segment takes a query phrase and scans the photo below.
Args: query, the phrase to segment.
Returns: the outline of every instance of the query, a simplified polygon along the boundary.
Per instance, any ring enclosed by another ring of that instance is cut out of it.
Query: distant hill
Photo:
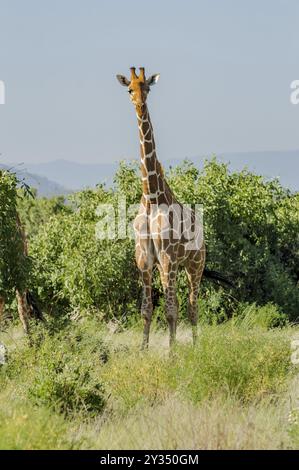
[[[248,152],[236,153],[227,153],[216,155],[220,161],[230,163],[230,167],[234,170],[240,170],[245,167],[270,179],[278,177],[282,185],[294,191],[299,191],[299,150],[291,151]],[[94,187],[96,184],[104,182],[111,186],[119,162],[107,163],[89,164],[79,163],[63,160],[57,160],[45,163],[26,165],[26,169],[36,175],[55,181],[63,188],[69,188],[73,190],[81,189],[85,187]],[[183,160],[160,159],[166,168],[180,164]],[[206,157],[202,156],[188,158],[201,168]]]
[[[29,186],[36,189],[38,196],[43,197],[48,197],[67,194],[71,192],[71,191],[58,183],[51,180],[44,176],[39,175],[28,172],[13,166],[12,167],[0,163],[0,168],[5,169],[11,169],[17,176],[20,181],[23,181]]]
[[[279,151],[257,152],[225,153],[216,155],[219,162],[228,163],[230,168],[235,171],[239,171],[245,168],[255,173],[264,176],[267,180],[277,178],[283,186],[292,190],[293,191],[299,191],[299,180],[298,176],[299,172],[299,150],[281,152]],[[201,156],[188,158],[198,167],[202,168],[204,160],[208,157]],[[177,165],[182,162],[179,160],[173,160],[163,163],[165,164],[169,163],[172,167]]]
[[[262,175],[269,179],[278,178],[282,185],[294,191],[299,191],[299,150],[292,150],[288,151],[278,151],[256,152],[249,152],[226,154],[220,155],[220,159],[226,162],[230,162],[232,169],[239,170],[247,166],[249,170]]]
[[[93,187],[97,184],[105,182],[109,185],[112,184],[114,175],[120,163],[116,162],[109,164],[104,163],[94,164],[82,164],[65,160],[55,160],[50,162],[34,164],[27,164],[26,169],[31,172],[57,182],[61,186],[69,188],[72,190],[78,190],[87,187]]]

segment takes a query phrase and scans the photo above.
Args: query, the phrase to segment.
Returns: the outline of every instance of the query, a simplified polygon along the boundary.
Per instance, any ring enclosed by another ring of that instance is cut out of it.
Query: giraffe
[[[206,253],[202,226],[193,210],[183,205],[176,199],[165,178],[162,167],[157,158],[153,129],[147,105],[147,97],[151,87],[158,82],[159,74],[152,75],[148,78],[145,77],[145,69],[141,67],[138,77],[135,67],[130,67],[131,75],[130,80],[122,75],[116,75],[120,84],[126,87],[136,111],[140,141],[142,188],[142,196],[138,213],[134,222],[136,262],[140,273],[143,286],[141,312],[144,322],[142,349],[148,348],[151,321],[153,312],[152,293],[152,279],[154,266],[158,267],[165,298],[165,313],[169,328],[169,341],[170,347],[175,343],[178,314],[178,302],[176,292],[176,280],[179,267],[183,266],[186,272],[189,285],[188,316],[192,326],[193,343],[196,343],[197,336],[198,306],[197,302],[200,284],[204,269]]]
[[[31,294],[28,289],[21,289],[17,287],[16,290],[16,295],[18,310],[19,317],[21,321],[25,334],[29,334],[29,319],[31,315],[35,315],[37,318],[42,319],[41,314]],[[22,241],[23,253],[24,257],[28,257],[28,247],[27,238],[18,213],[17,212],[16,219],[16,229],[20,236]],[[3,314],[4,309],[5,305],[5,299],[2,295],[0,298],[0,321]]]

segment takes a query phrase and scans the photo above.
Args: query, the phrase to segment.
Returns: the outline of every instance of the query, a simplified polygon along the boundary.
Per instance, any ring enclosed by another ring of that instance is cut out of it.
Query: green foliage
[[[178,333],[179,343],[170,356],[168,350],[168,334],[153,327],[149,352],[139,352],[141,328],[135,327],[112,334],[110,328],[103,325],[99,328],[99,319],[86,315],[75,321],[69,318],[59,321],[48,317],[45,326],[32,327],[31,347],[13,327],[7,334],[0,333],[0,341],[7,342],[9,363],[0,368],[0,449],[81,449],[142,448],[252,448],[298,448],[298,415],[297,402],[298,392],[297,367],[291,364],[291,342],[298,332],[298,327],[269,329],[248,323],[248,316],[231,320],[222,325],[201,327],[197,347],[192,346],[190,328],[180,327]]]
[[[13,295],[16,288],[22,290],[26,285],[30,271],[31,263],[29,258],[24,256],[23,251],[23,243],[21,234],[17,227],[17,180],[14,174],[7,171],[0,171],[0,295],[8,299]]]
[[[297,319],[299,303],[299,291],[296,285],[299,275],[299,220],[298,216],[299,204],[299,196],[283,189],[277,181],[266,182],[263,178],[244,170],[240,172],[230,172],[227,165],[218,163],[215,158],[206,163],[201,173],[190,163],[186,162],[183,166],[173,170],[170,176],[170,184],[181,201],[187,203],[202,203],[204,207],[204,226],[208,255],[207,262],[210,267],[226,274],[236,283],[238,288],[234,293],[238,300],[253,301],[263,304],[271,301],[276,303],[293,319]]]
[[[261,177],[244,170],[240,172],[230,172],[228,166],[213,159],[206,162],[201,172],[188,162],[172,170],[169,175],[169,184],[180,201],[191,204],[204,204],[204,230],[208,253],[207,262],[208,267],[219,271],[232,279],[237,286],[235,290],[222,289],[204,280],[201,288],[200,307],[202,314],[208,323],[220,322],[234,316],[239,311],[237,302],[255,302],[259,305],[273,303],[293,321],[298,317],[299,291],[297,287],[299,259],[298,228],[299,196],[283,189],[277,181],[267,182]],[[138,204],[140,200],[141,186],[137,165],[122,163],[115,177],[115,188],[107,190],[103,185],[94,190],[86,190],[72,195],[65,205],[61,199],[39,201],[29,210],[35,227],[31,229],[31,252],[36,264],[33,282],[45,308],[49,311],[63,311],[76,308],[101,310],[107,318],[116,317],[128,320],[128,316],[134,316],[138,309],[141,291],[134,259],[134,241],[127,239],[97,239],[95,235],[96,227],[101,218],[97,212],[98,204],[110,204],[116,214],[113,224],[117,227],[123,218],[119,211],[119,198],[125,196],[128,204]],[[185,319],[187,302],[187,282],[183,272],[178,278],[178,294],[180,302],[181,314]],[[158,317],[162,318],[163,301],[161,285],[156,275],[154,286]]]
[[[73,449],[74,447],[72,440],[67,438],[68,427],[62,416],[54,415],[49,409],[43,408],[36,409],[32,404],[27,402],[25,406],[21,399],[17,400],[12,400],[13,391],[9,397],[6,393],[1,395],[1,402],[5,401],[5,406],[1,407],[0,412],[0,419],[1,423],[0,430],[0,449],[4,450],[8,449],[13,450],[50,450],[55,449],[60,450]]]
[[[41,198],[36,197],[36,190],[32,190],[33,197],[27,194],[26,191],[19,189],[18,209],[22,222],[24,225],[28,237],[31,238],[37,234],[40,227],[48,222],[51,218],[61,214],[70,214],[72,211],[72,206],[66,199],[64,196],[58,196],[50,198],[43,197]]]
[[[139,203],[142,195],[142,187],[140,183],[139,168],[136,162],[127,163],[123,161],[119,164],[119,168],[115,176],[114,182],[115,182],[118,193],[126,196],[127,202],[129,204],[134,204]]]
[[[168,397],[170,393],[175,393],[179,396],[188,398],[196,403],[221,396],[233,397],[244,402],[256,401],[262,399],[265,395],[281,393],[285,388],[285,377],[295,372],[290,360],[290,340],[283,330],[274,330],[268,331],[263,328],[257,327],[248,329],[246,322],[241,322],[237,325],[230,321],[222,325],[201,327],[197,347],[192,347],[188,345],[179,345],[171,356],[160,356],[155,353],[152,346],[146,357],[142,354],[132,350],[124,354],[115,356],[104,366],[103,377],[112,396],[122,410],[126,410],[146,402],[151,404],[160,403]]]
[[[180,366],[174,375],[175,385],[185,390],[192,400],[196,401],[222,394],[232,395],[244,401],[261,399],[266,393],[279,393],[285,376],[292,368],[290,361],[290,345],[288,339],[276,333],[276,342],[273,335],[258,329],[248,330],[246,325],[236,328],[229,324],[202,330],[199,346],[193,350],[189,348],[183,348],[178,351]]]
[[[102,339],[101,332],[96,332],[97,322],[91,320],[87,323],[72,323],[64,325],[60,322],[59,331],[56,331],[57,325],[49,323],[45,331],[44,326],[37,326],[32,330],[30,346],[21,352],[16,350],[11,356],[8,364],[3,370],[2,381],[9,382],[24,374],[30,364],[30,371],[25,378],[28,388],[28,397],[32,404],[53,409],[58,413],[68,416],[78,413],[96,417],[103,410],[106,401],[103,383],[95,371],[96,367],[107,361],[109,356],[109,349]]]
[[[33,384],[29,390],[29,396],[35,404],[48,406],[66,415],[76,412],[83,412],[94,416],[100,413],[104,407],[105,401],[103,395],[103,385],[98,381],[92,380],[90,369],[80,362],[72,360],[73,354],[66,354],[58,359],[47,354],[40,360],[39,367],[36,377]]]
[[[250,304],[241,304],[238,308],[237,316],[234,318],[234,322],[237,326],[241,324],[249,329],[251,328],[258,327],[269,329],[279,327],[285,327],[288,323],[288,319],[287,315],[282,312],[278,309],[277,305],[270,303],[266,304],[263,306],[259,307],[254,303]]]
[[[279,447],[296,447],[298,443],[298,409],[292,405],[297,398],[297,386],[292,392],[295,368],[291,363],[291,342],[298,329],[289,325],[297,318],[299,302],[297,284],[299,272],[298,227],[299,197],[282,188],[276,181],[268,182],[249,172],[230,172],[227,166],[211,160],[201,172],[188,162],[170,172],[169,183],[182,203],[203,203],[205,234],[208,250],[208,266],[232,278],[237,285],[237,290],[224,290],[206,281],[202,283],[199,305],[201,322],[198,346],[192,348],[190,327],[179,331],[179,344],[172,355],[168,355],[168,334],[153,327],[150,350],[145,354],[138,351],[141,335],[138,325],[113,335],[103,320],[126,320],[127,324],[134,323],[139,307],[141,291],[134,259],[134,241],[127,239],[99,239],[95,236],[97,223],[102,220],[97,210],[100,203],[109,204],[116,210],[115,225],[121,220],[118,197],[125,195],[128,203],[139,204],[141,188],[137,166],[122,164],[116,176],[114,188],[109,190],[102,186],[74,194],[68,198],[39,199],[17,198],[17,182],[11,174],[1,172],[0,199],[0,294],[22,284],[30,269],[19,256],[20,240],[16,234],[15,220],[17,204],[30,236],[30,254],[34,261],[30,276],[30,282],[47,312],[56,314],[47,316],[45,326],[32,326],[31,345],[16,332],[0,337],[8,347],[8,363],[0,368],[0,448],[28,449],[55,448],[109,448],[112,436],[127,436],[122,442],[129,443],[127,429],[134,429],[142,445],[150,445],[148,429],[144,429],[145,411],[156,429],[161,429],[173,448],[184,448],[184,439],[169,434],[167,429],[181,429],[182,436],[192,436],[194,448],[210,445],[210,440],[202,441],[194,433],[194,422],[205,423],[207,430],[213,416],[215,428],[210,431],[218,447],[227,448],[234,431],[241,429],[233,442],[238,445],[243,435],[248,449],[248,429],[252,427],[252,435],[262,439],[272,418],[267,446],[275,440]],[[159,277],[154,278],[154,293],[158,324],[164,324],[163,299]],[[181,317],[186,318],[187,285],[184,273],[179,273],[178,285]],[[171,421],[178,409],[189,411]],[[285,417],[290,401],[292,406],[288,423]],[[232,410],[237,410],[234,425],[230,423]],[[99,427],[99,416],[104,412],[106,416]],[[135,424],[142,415],[141,428]],[[140,429],[148,436],[144,440]],[[242,421],[247,412],[248,420]]]
[[[99,187],[96,191],[87,190],[75,195],[72,201],[74,208],[72,213],[61,213],[50,219],[48,223],[42,226],[37,236],[32,239],[31,248],[31,253],[35,261],[35,270],[34,275],[39,297],[48,311],[79,308],[84,309],[96,309],[102,311],[106,318],[117,317],[126,317],[136,310],[136,306],[139,300],[139,286],[138,275],[134,260],[134,241],[126,239],[118,240],[99,240],[96,236],[96,209],[100,203],[106,203],[116,204],[113,196]]]

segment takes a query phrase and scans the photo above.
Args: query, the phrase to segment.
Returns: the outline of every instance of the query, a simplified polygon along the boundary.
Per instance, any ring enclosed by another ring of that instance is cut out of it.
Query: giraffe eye
[[[128,91],[129,94],[132,94],[133,92],[132,88],[131,90],[130,88]]]

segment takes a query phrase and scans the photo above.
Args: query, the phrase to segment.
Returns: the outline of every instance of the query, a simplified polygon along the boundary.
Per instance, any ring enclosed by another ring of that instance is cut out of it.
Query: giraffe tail
[[[42,321],[44,320],[42,313],[38,305],[36,300],[31,292],[28,290],[26,293],[26,298],[28,306],[29,306],[30,316],[39,320]]]
[[[231,280],[227,278],[223,275],[217,271],[209,270],[206,268],[205,267],[203,274],[204,277],[212,280],[217,282],[218,283],[223,284],[232,288],[236,288],[236,286]]]

